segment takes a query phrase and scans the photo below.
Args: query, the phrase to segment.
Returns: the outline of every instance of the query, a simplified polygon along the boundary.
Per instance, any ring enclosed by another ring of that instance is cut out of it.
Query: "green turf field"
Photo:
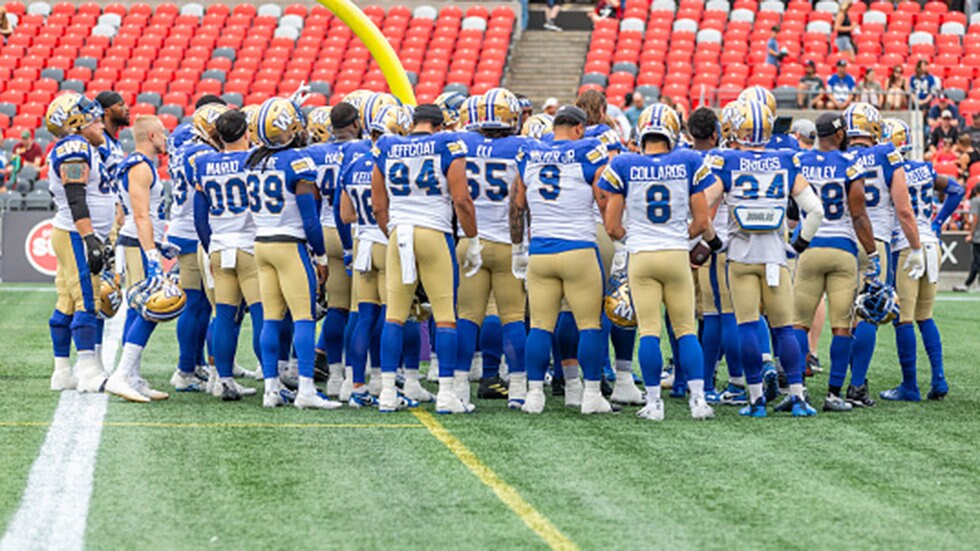
[[[531,549],[549,546],[587,549],[664,548],[824,548],[975,549],[980,533],[980,436],[976,330],[978,302],[945,295],[935,310],[944,341],[950,396],[942,403],[882,404],[870,411],[820,415],[808,420],[777,417],[759,421],[739,418],[734,408],[720,408],[715,422],[690,421],[685,401],[667,399],[667,421],[657,424],[636,419],[631,408],[617,416],[583,418],[551,398],[547,414],[533,418],[507,410],[502,402],[478,402],[476,415],[449,417],[368,411],[302,412],[289,408],[263,410],[258,395],[229,405],[207,396],[180,394],[165,402],[138,406],[110,399],[97,460],[85,540],[91,549],[241,549],[245,548],[410,549]],[[51,361],[47,324],[55,294],[0,285],[0,438],[0,526],[6,527],[16,510],[59,398],[47,389]],[[145,355],[144,375],[165,390],[176,356],[173,324],[159,328]],[[870,376],[875,393],[899,381],[892,329],[883,327]],[[826,372],[808,383],[819,407],[826,384]],[[920,384],[928,389],[928,363],[920,351]],[[242,354],[249,337],[247,323],[242,335]],[[820,349],[826,364],[828,337]]]

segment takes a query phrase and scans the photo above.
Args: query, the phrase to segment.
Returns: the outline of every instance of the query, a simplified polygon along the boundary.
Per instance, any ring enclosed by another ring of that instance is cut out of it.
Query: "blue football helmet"
[[[864,286],[856,298],[854,308],[855,314],[865,321],[878,325],[888,323],[899,316],[898,296],[893,286],[876,279],[865,280]]]

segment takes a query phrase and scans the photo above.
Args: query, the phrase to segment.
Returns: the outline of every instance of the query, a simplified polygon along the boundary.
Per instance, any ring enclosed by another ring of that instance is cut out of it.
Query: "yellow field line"
[[[577,550],[578,546],[565,535],[520,495],[518,491],[501,478],[428,412],[421,410],[413,410],[414,416],[441,442],[484,484],[489,487],[504,504],[509,508],[533,531],[553,549],[559,550]]]
[[[104,422],[102,426],[111,427],[173,428],[285,428],[308,429],[367,429],[372,428],[393,429],[424,428],[423,424],[409,423],[276,423],[191,423],[169,422]],[[0,422],[0,427],[36,427],[49,426],[51,422],[34,422],[30,421],[16,422]]]

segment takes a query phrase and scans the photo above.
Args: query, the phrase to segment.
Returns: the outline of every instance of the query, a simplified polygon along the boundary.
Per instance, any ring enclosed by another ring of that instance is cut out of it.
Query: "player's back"
[[[196,161],[194,178],[208,205],[208,217],[211,230],[211,251],[234,248],[251,249],[255,233],[255,225],[251,215],[250,194],[253,182],[258,177],[248,174],[246,164],[250,151],[234,151],[230,152],[211,152],[200,155]]]
[[[313,161],[316,166],[317,178],[316,183],[322,199],[322,204],[320,212],[320,219],[321,225],[335,228],[336,224],[333,214],[334,203],[337,199],[337,189],[344,158],[344,150],[348,143],[334,142],[323,142],[308,146],[304,151]]]
[[[516,158],[519,150],[525,139],[517,136],[491,138],[475,132],[460,133],[460,138],[466,145],[467,152],[466,171],[470,194],[475,206],[479,238],[501,243],[510,243],[509,222],[509,193],[518,175]]]
[[[811,150],[798,155],[801,176],[809,183],[821,200],[824,211],[823,220],[811,243],[811,247],[829,246],[840,248],[856,253],[856,236],[849,207],[848,198],[851,183],[864,175],[860,163],[856,162],[853,154],[836,151],[821,151]]]
[[[938,241],[931,227],[935,204],[934,190],[936,175],[935,171],[931,163],[910,160],[904,162],[904,166],[911,204],[918,228],[921,241]],[[903,233],[898,229],[900,240],[907,243]]]
[[[345,150],[345,160],[339,183],[350,198],[357,215],[356,231],[358,240],[386,244],[388,240],[378,225],[373,213],[371,198],[372,194],[371,184],[375,163],[371,150],[373,145],[370,140],[362,140],[348,145]]]
[[[114,220],[115,190],[105,175],[98,151],[80,135],[69,135],[59,140],[52,149],[48,158],[50,190],[53,196],[56,212],[53,223],[54,227],[71,232],[76,231],[74,222],[68,202],[60,171],[63,164],[71,162],[82,162],[90,169],[86,186],[86,199],[94,231],[103,241],[108,237]]]
[[[854,152],[857,161],[861,162],[867,170],[865,181],[865,189],[867,213],[871,222],[875,239],[889,242],[894,224],[894,211],[890,190],[893,176],[896,170],[902,167],[903,161],[902,156],[891,142],[867,147],[858,146],[852,147],[849,151]]]
[[[306,239],[303,222],[296,199],[297,184],[301,182],[316,184],[316,167],[312,160],[302,150],[292,149],[273,150],[273,152],[246,169],[249,194],[249,205],[256,228],[256,236],[261,237],[286,236],[302,240]]]
[[[170,213],[170,223],[168,229],[168,236],[195,241],[197,240],[193,217],[193,195],[196,182],[193,181],[194,165],[198,156],[215,151],[212,147],[197,140],[190,140],[178,148],[177,159],[171,159],[171,164],[175,164],[172,170],[174,181],[172,191],[172,203]]]

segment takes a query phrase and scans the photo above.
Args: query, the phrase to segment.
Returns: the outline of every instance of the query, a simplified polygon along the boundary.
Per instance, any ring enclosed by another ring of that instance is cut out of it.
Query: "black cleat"
[[[611,385],[608,380],[603,376],[601,380],[601,385],[600,387],[602,395],[608,400],[611,395],[613,390]]]
[[[846,392],[846,401],[854,407],[874,407],[876,403],[870,396],[867,381],[865,384],[856,387],[852,385],[849,385]]]
[[[792,401],[790,395],[786,395],[778,404],[773,407],[773,412],[778,413],[787,413],[792,411]]]
[[[820,361],[818,357],[812,354],[808,354],[806,361],[805,376],[807,377],[811,377],[818,373],[821,373],[823,370]]]
[[[822,409],[824,412],[845,412],[850,411],[854,408],[850,403],[839,396],[831,392],[827,393]]]
[[[240,401],[242,397],[235,385],[227,383],[222,383],[222,388],[221,397],[222,401]]]
[[[319,383],[327,383],[329,376],[327,355],[318,350],[315,352],[314,371],[314,382]]]
[[[500,377],[490,377],[488,378],[481,378],[476,397],[480,399],[508,399],[508,389]]]
[[[565,395],[565,379],[562,377],[553,377],[551,381],[551,388],[553,397],[561,397]]]

